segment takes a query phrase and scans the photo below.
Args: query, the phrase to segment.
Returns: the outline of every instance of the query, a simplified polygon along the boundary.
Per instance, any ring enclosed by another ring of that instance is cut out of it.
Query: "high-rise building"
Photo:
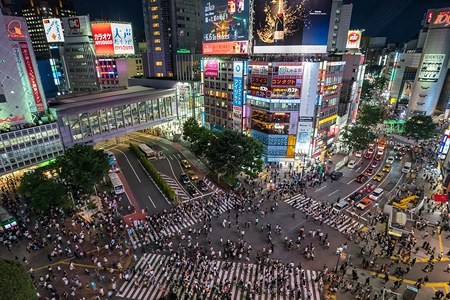
[[[0,10],[3,14],[4,15],[15,15],[14,4],[13,0],[0,0]]]
[[[364,56],[358,52],[354,54],[346,54],[342,55],[342,59],[345,63],[342,81],[342,85],[339,104],[339,110],[338,112],[341,119],[340,122],[340,128],[351,122],[355,122],[360,101],[361,90],[365,72]]]
[[[328,41],[327,50],[330,52],[344,52],[346,48],[348,31],[349,31],[352,12],[353,4],[343,4],[343,0],[333,0],[331,12],[331,17],[328,34]]]
[[[143,0],[143,8],[146,40],[147,44],[147,54],[144,71],[146,77],[174,77],[176,73],[176,59],[175,57],[177,53],[192,54],[201,53],[201,18],[200,13],[201,9],[201,0]]]
[[[49,47],[44,28],[43,19],[58,18],[75,16],[76,14],[73,4],[71,0],[24,0],[22,6],[22,14],[26,19],[27,25],[30,31],[30,36],[33,46],[34,53],[38,59],[45,59],[50,58]]]

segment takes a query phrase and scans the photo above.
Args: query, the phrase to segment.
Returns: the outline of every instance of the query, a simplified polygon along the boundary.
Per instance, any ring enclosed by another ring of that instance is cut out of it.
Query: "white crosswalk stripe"
[[[175,192],[179,199],[184,202],[185,201],[189,200],[190,198],[175,179],[160,172],[159,173],[160,175],[166,182]]]
[[[217,193],[218,192],[223,192],[223,190],[216,185],[211,181],[208,179],[206,177],[204,181],[208,187],[213,191]]]
[[[323,223],[332,227],[340,232],[345,233],[349,231],[360,230],[365,225],[344,213],[341,214],[331,215],[329,218],[325,219]],[[305,212],[306,208],[314,210],[321,205],[319,202],[313,199],[310,199],[300,194],[285,201],[287,203],[300,211]]]
[[[175,233],[181,232],[183,229],[188,228],[199,222],[199,218],[196,217],[188,213],[184,212],[181,223],[174,220],[170,220],[171,223],[161,230],[156,229],[149,224],[148,223],[147,228],[141,227],[130,228],[127,230],[130,241],[134,249],[135,249],[156,241],[163,237],[169,236]],[[220,215],[228,210],[233,208],[237,200],[229,200],[218,205],[216,208]],[[213,216],[213,210],[206,210],[207,215]]]
[[[169,293],[169,283],[183,282],[184,284],[173,290],[179,300],[198,299],[221,299],[220,292],[217,287],[223,287],[226,282],[234,281],[231,287],[231,299],[235,300],[246,299],[299,299],[322,300],[321,293],[323,286],[319,273],[313,270],[302,270],[298,272],[284,268],[273,268],[273,280],[268,280],[263,275],[268,267],[250,263],[214,261],[205,269],[212,272],[208,275],[204,268],[196,264],[189,273],[183,268],[168,262],[171,256],[158,254],[144,254],[136,264],[134,274],[129,280],[124,282],[115,296],[130,299],[159,299]],[[196,284],[200,288],[193,288]],[[245,287],[238,282],[242,281]],[[206,282],[210,284],[201,286]],[[154,273],[150,276],[150,270]]]

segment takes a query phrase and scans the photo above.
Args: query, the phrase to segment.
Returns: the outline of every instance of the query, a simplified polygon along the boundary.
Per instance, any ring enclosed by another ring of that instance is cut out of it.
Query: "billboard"
[[[28,47],[27,42],[19,42],[19,46],[21,51],[25,69],[28,75],[29,82],[31,87],[31,92],[33,96],[38,112],[44,112],[45,109],[43,101],[44,101],[41,95],[39,87],[38,76],[34,69],[30,51]]]
[[[442,68],[445,57],[445,54],[424,54],[423,60],[421,65],[420,70],[418,77],[418,82],[437,82]]]
[[[133,36],[132,31],[131,24],[113,23],[95,23],[91,24],[94,41],[95,50],[97,55],[111,55],[130,54],[134,54],[134,49]]]
[[[348,33],[347,40],[346,49],[359,49],[361,40],[362,32],[363,31],[357,30],[350,30]]]
[[[280,0],[276,1],[270,0],[260,0],[255,2],[255,40],[254,53],[326,53],[329,26],[332,0],[324,0],[320,1],[310,0]]]
[[[61,20],[57,18],[54,18],[50,19],[43,19],[43,23],[45,35],[47,40],[47,42],[51,43],[64,42],[64,37],[61,22]]]
[[[241,61],[234,61],[233,64],[233,106],[242,108],[243,102],[243,62]]]
[[[78,16],[74,17],[68,17],[62,18],[62,22],[64,30],[64,36],[68,37],[79,36],[91,36],[92,34],[90,23],[89,16]]]
[[[217,60],[206,60],[204,64],[204,75],[205,77],[214,78],[218,78],[219,72],[219,61]]]
[[[203,30],[203,54],[248,54],[249,23],[249,0],[203,0],[202,4]]]
[[[437,10],[433,10],[429,17],[430,19],[430,25],[429,23],[430,28],[448,28],[450,25],[450,11],[447,7],[443,9]]]

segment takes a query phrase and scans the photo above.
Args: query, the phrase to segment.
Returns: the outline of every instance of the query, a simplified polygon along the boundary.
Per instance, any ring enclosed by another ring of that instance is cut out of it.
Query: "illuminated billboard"
[[[202,4],[203,12],[203,54],[248,54],[249,23],[249,0],[203,0]]]
[[[89,18],[90,17],[85,15],[83,16],[68,17],[62,18],[62,22],[64,30],[64,34],[66,37],[81,36],[90,36],[92,35],[90,22]]]
[[[43,19],[43,23],[45,35],[47,40],[47,42],[51,43],[56,42],[64,42],[64,38],[63,31],[61,23],[61,20],[57,18],[54,18],[50,19]]]
[[[94,41],[95,50],[97,55],[111,55],[134,54],[134,49],[133,36],[132,31],[131,24],[123,23],[94,23],[91,24]]]
[[[217,60],[206,60],[204,64],[204,75],[205,77],[214,78],[218,78],[219,76],[219,61]]]
[[[443,67],[443,63],[445,58],[445,54],[424,54],[422,63],[418,77],[418,81],[423,82],[437,82],[439,78],[441,70]]]
[[[332,1],[328,0],[317,1],[313,0],[260,0],[255,2],[255,40],[254,53],[326,53],[329,26]]]
[[[362,31],[358,30],[350,30],[348,33],[347,40],[346,49],[359,49],[361,40]]]

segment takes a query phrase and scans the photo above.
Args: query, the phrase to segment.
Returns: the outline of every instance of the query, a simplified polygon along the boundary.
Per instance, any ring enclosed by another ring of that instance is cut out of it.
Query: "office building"
[[[328,52],[343,52],[346,50],[347,38],[348,32],[350,28],[350,24],[353,6],[353,4],[343,4],[343,0],[333,0],[331,12],[330,23],[329,27],[327,48]]]
[[[52,123],[52,118],[48,114],[46,101],[38,69],[25,19],[21,17],[11,16],[3,16],[0,12],[0,150],[0,174],[6,173],[33,165],[53,158],[62,153],[63,149],[56,123]]]
[[[73,4],[71,0],[24,0],[22,4],[22,13],[26,20],[30,32],[30,36],[33,46],[34,53],[38,59],[50,59],[49,47],[44,28],[43,19],[59,18],[75,16],[76,14]]]
[[[356,53],[354,54],[344,54],[341,58],[345,63],[342,80],[342,87],[340,92],[340,96],[338,113],[340,118],[339,123],[340,129],[351,122],[355,122],[357,117],[357,113],[360,101],[361,91],[364,78],[366,65],[364,63],[364,55]]]
[[[115,57],[107,58],[98,58],[96,62],[99,82],[101,89],[121,87],[128,87],[128,79],[134,77],[143,77],[143,69],[142,60],[141,56],[134,56],[130,57],[114,58]]]
[[[15,15],[14,3],[13,0],[0,0],[0,10],[3,15]]]
[[[147,44],[147,56],[144,60],[145,67],[144,71],[145,77],[174,77],[176,73],[176,53],[191,53],[189,54],[201,53],[201,0],[143,0],[143,8],[146,40]]]

